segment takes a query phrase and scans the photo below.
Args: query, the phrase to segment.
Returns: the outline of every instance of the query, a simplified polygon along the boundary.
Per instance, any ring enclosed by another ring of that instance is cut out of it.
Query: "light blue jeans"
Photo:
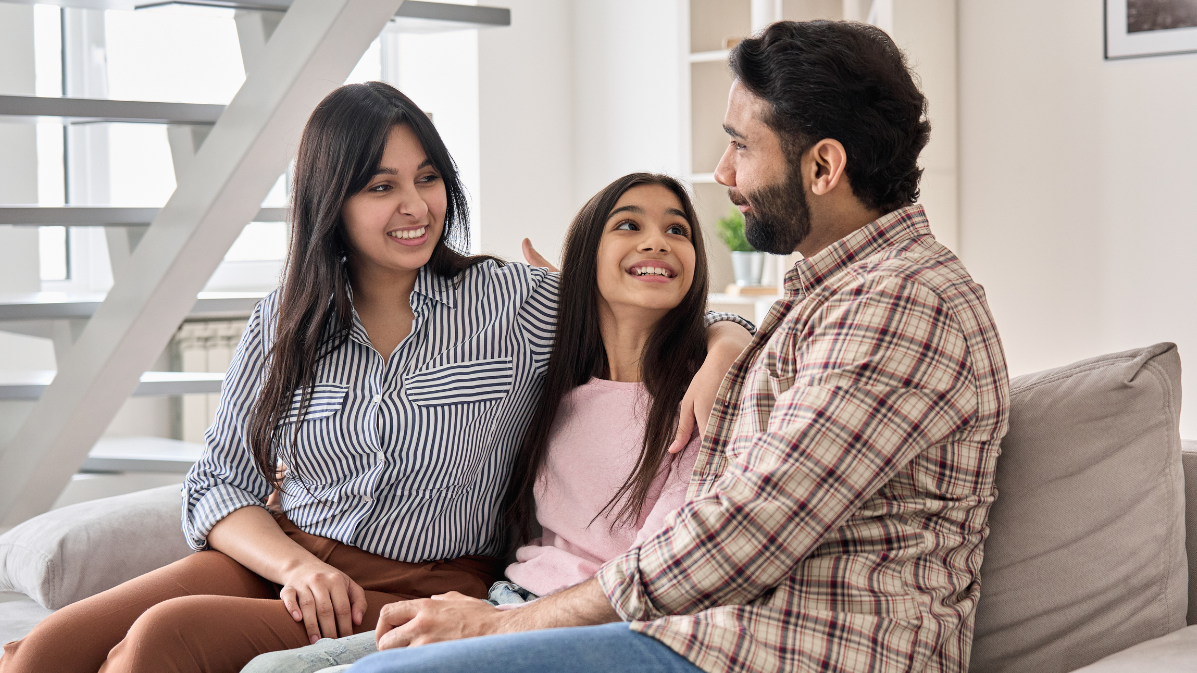
[[[348,669],[348,673],[611,673],[629,671],[640,673],[701,673],[700,669],[659,641],[631,630],[625,621],[598,626],[550,629],[445,642],[408,649],[393,649],[370,655]]]
[[[377,651],[374,631],[336,639],[323,638],[313,645],[295,649],[273,652],[259,655],[243,668],[241,673],[332,673],[346,669],[349,665]],[[495,605],[524,603],[538,597],[513,582],[502,581],[494,583],[489,591],[489,602]]]

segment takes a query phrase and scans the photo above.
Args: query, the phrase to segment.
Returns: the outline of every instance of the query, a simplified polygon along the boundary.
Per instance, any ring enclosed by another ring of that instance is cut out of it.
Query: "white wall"
[[[559,260],[564,235],[574,214],[590,196],[617,177],[636,170],[682,174],[680,1],[676,0],[572,0],[511,0],[512,26],[481,31],[478,38],[481,177],[481,250],[521,261],[520,240],[528,236],[549,259]]]
[[[545,254],[557,259],[564,231],[575,209],[573,197],[573,166],[571,4],[560,0],[506,0],[501,4],[512,9],[512,26],[480,31],[478,38],[480,142],[481,251],[521,261],[520,240],[529,236]]]
[[[0,82],[0,93],[14,95],[33,95],[35,91],[35,62],[33,20],[34,7],[0,3]],[[0,203],[17,204],[36,204],[38,200],[36,125],[21,123],[0,123]],[[0,292],[35,292],[40,290],[38,235],[36,228],[0,226]],[[52,369],[54,365],[53,349],[48,339],[0,332],[0,370],[29,369]]]
[[[661,172],[683,176],[682,86],[680,57],[682,53],[680,3],[674,0],[608,0],[604,2],[574,1],[574,100],[575,140],[574,199],[580,207],[589,197],[618,177],[636,171]]]
[[[1007,351],[1012,376],[1064,364],[1083,358],[1163,341],[1178,343],[1182,357],[1197,359],[1197,215],[1197,54],[1114,61],[1102,60],[1102,4],[1085,0],[1008,0],[1004,2],[963,2],[959,4],[961,201],[962,256],[975,278],[985,286]],[[1197,406],[1189,402],[1181,420],[1181,435],[1197,439]],[[1191,397],[1197,389],[1197,367],[1188,367],[1183,383]]]

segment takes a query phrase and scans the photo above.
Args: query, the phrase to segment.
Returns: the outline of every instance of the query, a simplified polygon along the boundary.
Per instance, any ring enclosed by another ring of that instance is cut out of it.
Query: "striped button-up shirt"
[[[968,664],[988,511],[995,497],[994,476],[1000,441],[1008,426],[1009,389],[1003,349],[981,287],[972,280],[959,260],[932,237],[921,206],[912,206],[888,214],[798,264],[786,276],[786,296],[774,305],[754,340],[725,379],[697,461],[687,504],[672,515],[661,533],[604,566],[597,576],[615,610],[637,630],[656,638],[707,671],[965,671]]]
[[[410,298],[414,319],[410,333],[385,362],[373,346],[355,311],[348,341],[318,363],[309,406],[294,442],[304,483],[288,474],[283,483],[282,507],[289,519],[302,529],[391,559],[414,562],[500,552],[505,539],[499,532],[500,506],[516,451],[539,395],[555,331],[559,275],[521,264],[498,265],[489,261],[472,266],[451,280],[421,269]],[[210,528],[237,508],[262,505],[271,490],[255,466],[248,446],[249,416],[265,375],[267,357],[273,342],[280,293],[274,292],[257,305],[226,376],[214,422],[205,435],[206,449],[184,482],[183,530],[192,548],[205,549]],[[280,431],[290,432],[298,414],[300,392]],[[708,314],[708,321],[727,319],[752,325],[727,314]]]

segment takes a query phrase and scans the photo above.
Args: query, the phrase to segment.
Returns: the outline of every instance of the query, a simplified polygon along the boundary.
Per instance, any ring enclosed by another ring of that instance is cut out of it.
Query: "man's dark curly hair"
[[[888,212],[916,201],[919,195],[918,185],[922,172],[916,160],[930,137],[930,124],[926,118],[927,103],[909,71],[904,55],[886,33],[868,24],[834,21],[790,22],[774,22],[759,35],[743,40],[732,50],[729,61],[734,74],[748,91],[768,102],[770,113],[763,121],[781,136],[782,146],[793,163],[814,144],[828,137],[843,144],[848,158],[845,169],[854,194],[868,207]]]

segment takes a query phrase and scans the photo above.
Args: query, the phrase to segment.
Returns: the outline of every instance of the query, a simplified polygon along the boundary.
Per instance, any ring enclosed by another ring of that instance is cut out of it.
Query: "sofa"
[[[1197,671],[1197,574],[1197,442],[1181,442],[1178,428],[1181,399],[1180,359],[1175,346],[1167,343],[1099,357],[1011,381],[1011,424],[998,465],[998,498],[991,511],[970,669],[975,672],[1101,673]],[[189,554],[179,529],[179,490],[177,485],[79,504],[41,515],[0,536],[0,593],[0,643],[19,638],[54,610]]]

